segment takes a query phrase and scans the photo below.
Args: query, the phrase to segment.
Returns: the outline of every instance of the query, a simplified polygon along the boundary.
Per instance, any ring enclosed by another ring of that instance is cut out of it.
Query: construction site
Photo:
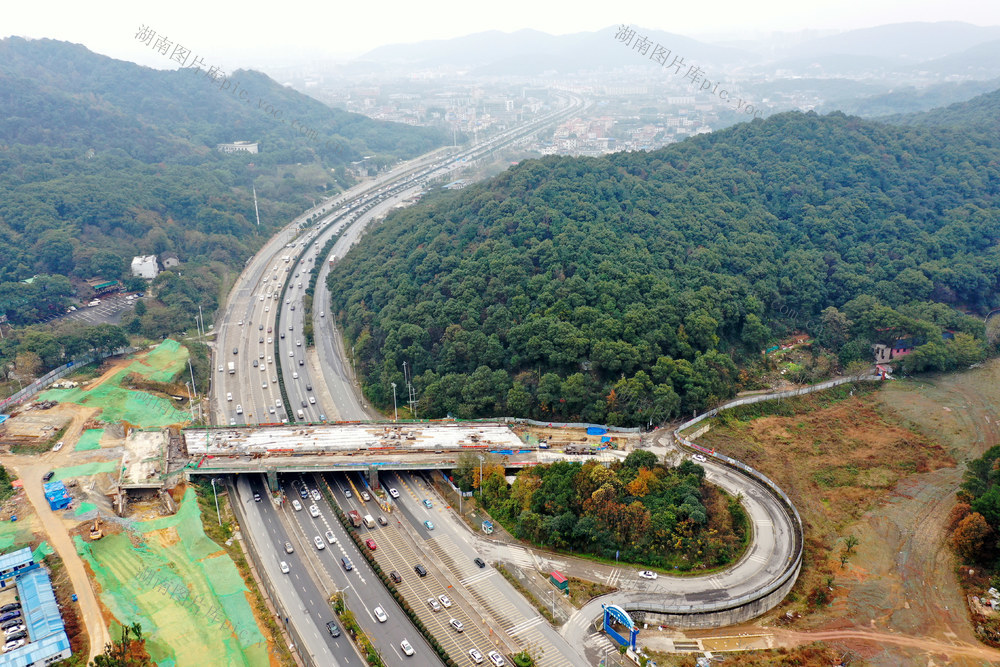
[[[10,413],[0,426],[0,455],[5,466],[16,478],[14,495],[0,506],[0,548],[28,546],[40,557],[55,552],[68,565],[73,591],[80,592],[81,613],[110,631],[90,638],[92,648],[100,649],[123,625],[141,622],[151,657],[158,664],[258,665],[273,664],[271,640],[261,632],[264,623],[251,602],[256,594],[247,584],[230,550],[205,534],[197,495],[181,474],[187,461],[180,429],[190,422],[189,399],[179,376],[187,371],[188,350],[171,339],[126,358],[109,358],[97,368],[83,368]]]

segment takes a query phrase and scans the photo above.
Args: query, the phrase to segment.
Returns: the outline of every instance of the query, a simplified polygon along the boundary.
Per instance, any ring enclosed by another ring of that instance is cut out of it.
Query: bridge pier
[[[369,466],[368,468],[367,475],[369,486],[374,490],[379,489],[378,472],[378,466]]]
[[[277,479],[277,474],[274,468],[268,468],[266,472],[267,483],[269,489],[273,494],[279,490]]]

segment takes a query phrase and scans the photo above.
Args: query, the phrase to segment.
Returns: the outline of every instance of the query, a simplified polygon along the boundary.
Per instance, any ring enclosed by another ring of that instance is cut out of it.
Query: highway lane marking
[[[543,620],[541,616],[535,616],[535,617],[522,622],[506,630],[509,635],[513,636],[542,622]]]

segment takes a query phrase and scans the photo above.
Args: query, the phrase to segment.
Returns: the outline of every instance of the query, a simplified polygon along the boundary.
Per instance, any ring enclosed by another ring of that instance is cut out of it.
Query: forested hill
[[[884,125],[838,114],[787,113],[687,140],[652,153],[623,153],[597,158],[551,158],[525,162],[482,184],[435,197],[393,215],[344,258],[331,275],[334,308],[355,346],[365,388],[374,401],[392,405],[391,381],[403,387],[402,362],[414,369],[422,417],[512,415],[632,424],[686,414],[733,394],[743,382],[737,367],[759,363],[761,350],[797,328],[817,335],[833,366],[871,359],[870,344],[910,336],[922,345],[908,359],[909,369],[946,368],[978,360],[984,352],[982,321],[959,313],[996,306],[1000,269],[1000,143],[988,145],[945,130]],[[941,342],[944,329],[956,333],[954,340]]]
[[[962,102],[924,112],[891,116],[881,119],[887,122],[905,125],[914,125],[943,128],[958,129],[986,135],[991,142],[1000,131],[1000,89]]]
[[[0,41],[0,144],[25,144],[94,150],[119,148],[132,157],[145,161],[170,161],[211,150],[218,143],[245,140],[262,142],[262,164],[305,162],[318,158],[331,167],[368,156],[409,157],[443,144],[446,136],[437,130],[373,120],[361,115],[332,109],[255,71],[225,72],[232,85],[225,87],[205,76],[209,63],[199,69],[156,70],[95,54],[80,45],[52,40],[27,40],[13,36]],[[164,55],[163,67],[176,64]]]
[[[368,155],[385,164],[422,153],[444,142],[438,131],[379,121],[331,109],[252,71],[231,74],[250,95],[247,104],[195,71],[159,71],[95,54],[80,46],[54,40],[0,39],[0,314],[16,325],[26,325],[65,311],[74,300],[90,298],[85,281],[127,279],[132,256],[173,253],[182,264],[152,285],[156,297],[140,320],[127,320],[130,331],[156,337],[191,327],[199,304],[209,318],[230,272],[239,269],[270,235],[325,195],[332,195],[351,184],[344,162]],[[215,145],[239,140],[260,142],[260,154],[217,152]],[[252,191],[259,195],[260,227],[257,220]],[[302,134],[293,119],[316,134]],[[267,107],[281,111],[281,118],[267,112]],[[34,284],[22,282],[38,275]]]

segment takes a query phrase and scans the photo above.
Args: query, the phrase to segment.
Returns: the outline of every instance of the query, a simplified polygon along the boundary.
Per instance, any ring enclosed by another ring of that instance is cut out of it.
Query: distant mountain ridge
[[[644,57],[614,39],[617,26],[610,26],[602,30],[555,36],[534,30],[522,30],[510,33],[491,31],[445,40],[389,45],[377,48],[357,58],[356,62],[404,64],[414,67],[454,66],[476,68],[498,74],[504,73],[500,65],[505,62],[516,63],[519,73],[528,73],[525,66],[534,61],[534,71],[538,73],[550,69],[571,68],[575,70],[633,66],[642,64]],[[662,45],[691,62],[718,65],[745,60],[749,55],[738,49],[712,45],[682,35],[632,25],[636,33]]]
[[[839,34],[810,39],[783,47],[766,41],[741,40],[738,46],[711,43],[670,32],[633,25],[637,32],[699,65],[729,66],[739,70],[766,67],[807,67],[817,62],[826,70],[836,69],[838,60],[848,60],[858,71],[866,67],[903,68],[919,63],[940,60],[945,67],[949,58],[966,58],[961,53],[1000,40],[1000,26],[983,27],[961,22],[909,22],[845,31]],[[474,74],[536,74],[551,70],[562,72],[633,66],[641,62],[641,56],[614,41],[615,25],[596,31],[557,35],[526,29],[507,33],[493,30],[460,37],[378,47],[355,59],[351,65],[377,64],[409,69],[448,67],[470,70]],[[988,62],[984,62],[985,78],[996,76]],[[990,46],[983,55],[994,52]]]
[[[227,92],[201,72],[193,69],[172,71],[151,69],[93,53],[81,45],[47,39],[29,40],[14,37],[0,40],[0,76],[5,84],[0,87],[0,142],[74,147],[115,146],[141,159],[167,159],[180,153],[198,152],[238,138],[265,142],[270,150],[310,150],[332,165],[343,164],[367,154],[413,155],[445,142],[444,134],[436,130],[372,120],[367,117],[330,108],[255,71],[240,70],[228,74],[233,91],[238,83],[246,95]],[[288,155],[288,162],[300,162],[303,156]]]

